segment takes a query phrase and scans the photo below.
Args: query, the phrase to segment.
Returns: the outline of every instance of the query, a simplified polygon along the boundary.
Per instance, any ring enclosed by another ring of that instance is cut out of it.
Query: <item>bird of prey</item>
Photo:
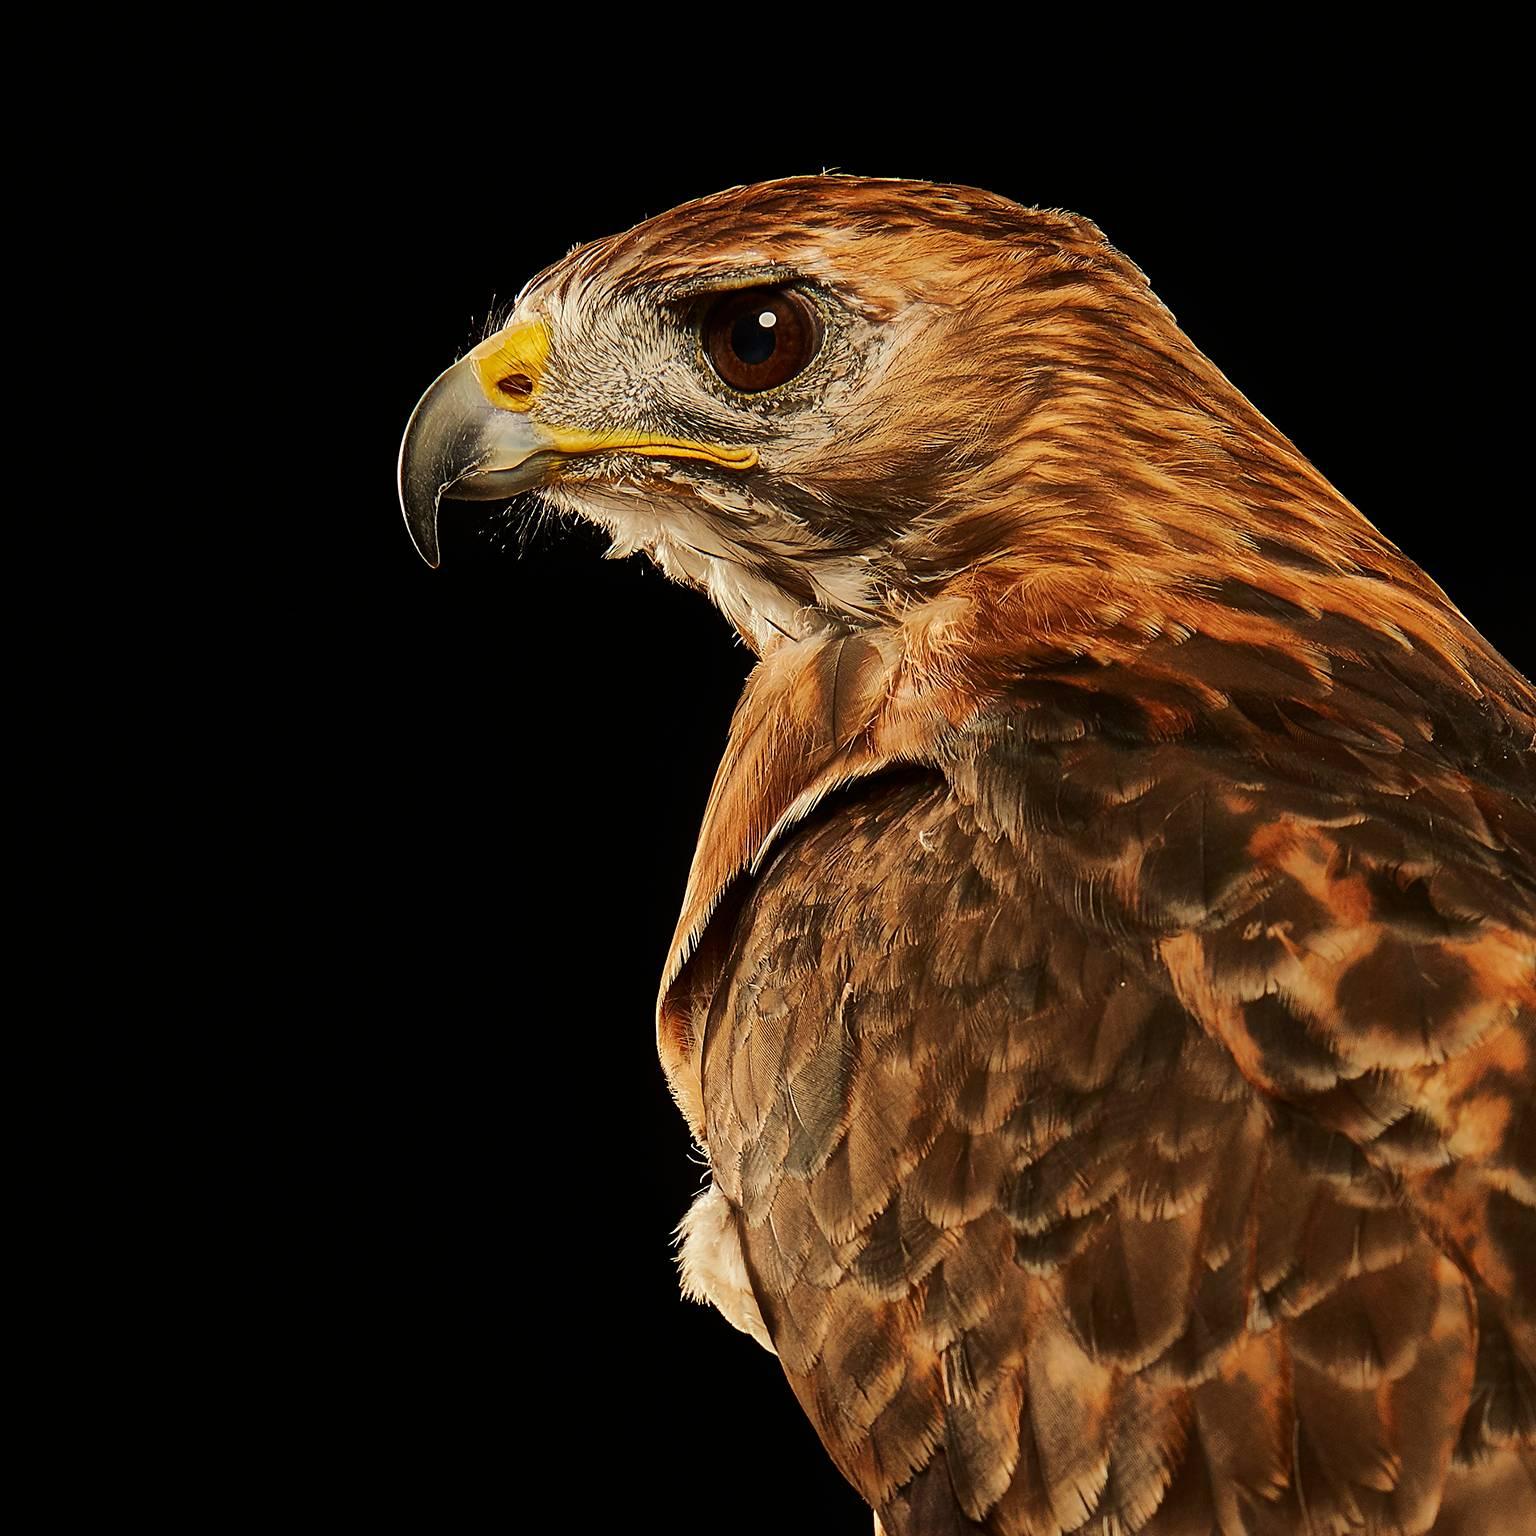
[[[400,460],[401,504],[418,549],[435,564],[438,500],[540,495],[714,600],[756,654],[709,801],[659,998],[660,1060],[712,1174],[681,1229],[683,1286],[773,1351],[830,1455],[889,1536],[1265,1536],[1536,1532],[1536,694],[1427,577],[1345,499],[1183,334],[1137,268],[1085,219],[961,187],[837,176],[789,178],[705,197],[574,251],[524,288],[507,322],[432,383],[408,424]]]

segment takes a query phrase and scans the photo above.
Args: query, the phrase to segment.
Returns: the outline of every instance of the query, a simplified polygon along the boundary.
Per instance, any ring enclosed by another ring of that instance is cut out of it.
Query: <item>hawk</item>
[[[430,385],[400,451],[401,506],[418,549],[435,564],[438,501],[538,494],[713,599],[756,655],[711,794],[658,1002],[659,1055],[712,1176],[683,1225],[683,1286],[773,1351],[830,1455],[890,1536],[1514,1533],[1536,1531],[1536,695],[1429,578],[1382,536],[1186,338],[1136,267],[1083,218],[956,186],[805,176],[724,191],[575,250],[524,288],[507,322]]]

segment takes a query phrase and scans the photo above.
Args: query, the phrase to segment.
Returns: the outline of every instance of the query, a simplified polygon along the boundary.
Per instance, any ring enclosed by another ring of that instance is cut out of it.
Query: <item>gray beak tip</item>
[[[406,521],[408,533],[417,552],[429,568],[436,569],[440,567],[440,550],[436,525],[436,507],[429,518],[412,518],[410,512],[406,510]]]
[[[433,497],[428,506],[413,503],[402,493],[401,506],[408,534],[417,552],[428,566],[435,569],[440,566],[440,550],[437,529],[437,497]]]

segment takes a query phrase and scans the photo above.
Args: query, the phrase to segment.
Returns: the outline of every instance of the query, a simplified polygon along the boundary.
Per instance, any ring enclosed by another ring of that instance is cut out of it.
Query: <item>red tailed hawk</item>
[[[525,288],[507,325],[446,371],[417,406],[400,455],[402,507],[418,548],[434,563],[439,498],[502,499],[531,487],[714,600],[757,654],[710,799],[660,994],[660,1058],[713,1176],[684,1225],[683,1284],[773,1350],[831,1456],[891,1536],[1536,1532],[1536,695],[1426,576],[1354,509],[1184,336],[1137,269],[1084,219],[953,186],[813,176],[730,190],[576,250]]]

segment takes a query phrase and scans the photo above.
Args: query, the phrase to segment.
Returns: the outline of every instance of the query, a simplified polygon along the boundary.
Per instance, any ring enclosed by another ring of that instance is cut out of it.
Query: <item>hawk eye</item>
[[[703,347],[715,371],[731,387],[743,393],[761,392],[781,384],[803,371],[815,355],[820,342],[820,330],[812,304],[792,289],[761,288],[725,294],[706,310],[702,330]]]

